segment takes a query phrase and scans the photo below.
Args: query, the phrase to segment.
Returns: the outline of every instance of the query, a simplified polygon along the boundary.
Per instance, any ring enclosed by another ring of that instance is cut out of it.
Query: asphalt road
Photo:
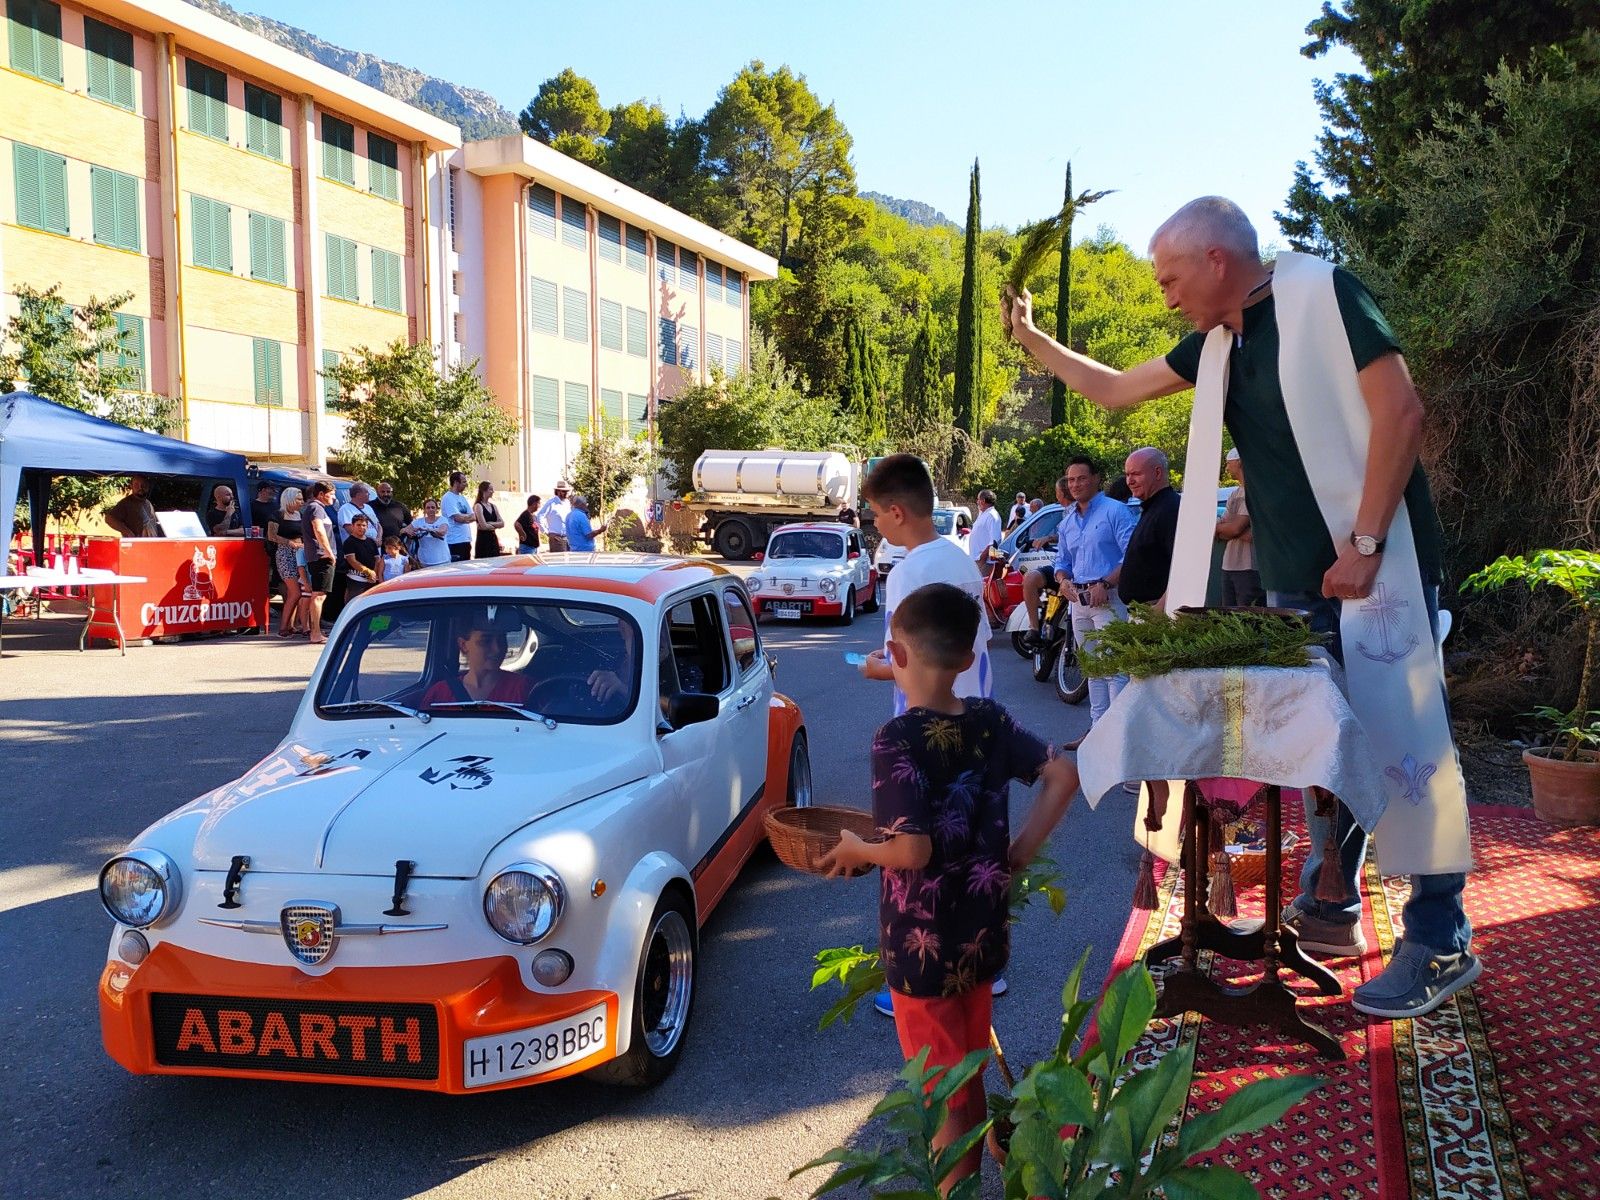
[[[242,772],[280,739],[315,659],[308,645],[238,638],[90,653],[33,647],[75,644],[76,626],[53,619],[48,637],[11,636],[0,669],[0,957],[0,1197],[225,1196],[232,1200],[336,1195],[345,1199],[522,1195],[547,1200],[803,1197],[824,1178],[819,1172],[788,1182],[788,1170],[835,1146],[879,1134],[866,1120],[901,1065],[891,1023],[867,1010],[850,1026],[816,1029],[829,997],[807,992],[814,951],[874,937],[875,890],[871,880],[829,883],[786,870],[765,855],[751,864],[703,931],[697,1004],[683,1059],[673,1077],[649,1093],[619,1091],[578,1080],[463,1099],[371,1088],[127,1075],[101,1050],[94,991],[111,927],[93,892],[100,863],[163,813]],[[1010,994],[996,1003],[995,1023],[1013,1066],[1024,1066],[1054,1045],[1062,980],[1085,945],[1093,947],[1090,979],[1101,980],[1125,921],[1137,858],[1128,806],[1109,799],[1097,812],[1078,800],[1050,842],[1070,890],[1064,917],[1033,910],[1015,931]],[[882,617],[860,616],[853,626],[763,624],[763,634],[779,658],[778,685],[803,706],[820,802],[867,805],[868,742],[889,708],[886,685],[863,681],[841,656],[881,642]],[[1088,708],[1063,706],[998,637],[996,695],[1040,735],[1066,741],[1085,730]],[[1032,801],[1025,789],[1013,788],[1014,822]],[[985,1195],[1000,1195],[991,1165]]]

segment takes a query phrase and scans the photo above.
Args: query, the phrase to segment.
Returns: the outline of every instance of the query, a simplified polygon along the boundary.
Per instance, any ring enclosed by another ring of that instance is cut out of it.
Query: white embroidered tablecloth
[[[1335,666],[1325,660],[1304,668],[1228,668],[1178,671],[1144,679],[1132,679],[1080,745],[1077,757],[1082,789],[1091,806],[1125,782],[1149,780],[1183,781],[1215,777],[1239,778],[1291,788],[1322,787],[1341,798],[1363,829],[1374,830],[1388,803],[1387,790],[1365,734],[1343,695]],[[1182,792],[1180,783],[1173,787],[1159,845],[1142,833],[1143,793],[1135,817],[1136,839],[1170,861],[1176,858],[1176,835]]]

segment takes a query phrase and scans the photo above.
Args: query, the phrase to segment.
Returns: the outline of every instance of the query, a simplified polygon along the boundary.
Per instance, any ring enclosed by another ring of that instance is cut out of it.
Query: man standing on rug
[[[1068,386],[1108,409],[1121,409],[1196,386],[1186,472],[1198,479],[1215,473],[1224,421],[1251,468],[1256,564],[1271,605],[1306,609],[1345,663],[1350,699],[1390,788],[1390,803],[1379,825],[1381,866],[1387,874],[1411,874],[1413,891],[1404,911],[1405,936],[1384,972],[1355,991],[1353,1005],[1366,1014],[1392,1019],[1422,1016],[1480,975],[1461,896],[1471,859],[1464,792],[1435,648],[1442,535],[1419,460],[1423,410],[1396,339],[1369,293],[1354,276],[1303,254],[1281,254],[1270,272],[1261,264],[1255,231],[1240,208],[1221,197],[1203,197],[1184,206],[1157,231],[1149,250],[1168,308],[1177,308],[1197,329],[1172,351],[1122,373],[1061,346],[1035,327],[1026,291],[1003,313],[1015,339]],[[1307,796],[1312,851],[1286,919],[1306,949],[1361,954],[1359,879],[1369,838],[1340,804],[1332,818],[1317,817]],[[1215,509],[1208,489],[1192,489],[1181,511],[1168,605],[1203,603]],[[1344,901],[1317,899],[1322,847],[1336,841]]]

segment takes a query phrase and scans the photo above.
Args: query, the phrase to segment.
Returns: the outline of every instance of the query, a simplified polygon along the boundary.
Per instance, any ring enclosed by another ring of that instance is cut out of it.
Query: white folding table
[[[79,652],[85,650],[88,630],[94,618],[102,613],[98,597],[98,589],[125,583],[142,583],[148,580],[142,576],[120,575],[108,570],[87,568],[75,573],[53,570],[38,570],[22,575],[0,575],[0,589],[15,590],[48,587],[62,587],[83,588],[89,597],[84,625],[80,635]],[[118,631],[122,655],[126,654],[125,639],[122,635],[119,617],[113,604],[110,615]],[[3,620],[0,620],[0,653],[3,653]]]

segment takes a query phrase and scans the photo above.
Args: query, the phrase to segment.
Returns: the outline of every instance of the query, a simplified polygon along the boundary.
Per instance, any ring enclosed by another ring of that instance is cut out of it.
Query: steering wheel
[[[588,674],[565,673],[551,676],[537,682],[529,691],[526,706],[540,712],[550,706],[550,702],[566,700],[567,704],[558,706],[569,711],[582,711],[599,703],[591,694]]]

